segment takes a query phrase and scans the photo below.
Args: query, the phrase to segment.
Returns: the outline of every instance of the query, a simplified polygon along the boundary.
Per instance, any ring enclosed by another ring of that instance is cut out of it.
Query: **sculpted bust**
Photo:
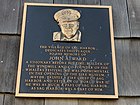
[[[78,19],[80,18],[80,14],[77,10],[71,9],[63,9],[55,13],[54,18],[58,23],[59,27],[60,25],[61,32],[54,32],[53,35],[53,41],[70,41],[77,42],[81,42],[81,32],[77,29],[79,29],[79,23]]]

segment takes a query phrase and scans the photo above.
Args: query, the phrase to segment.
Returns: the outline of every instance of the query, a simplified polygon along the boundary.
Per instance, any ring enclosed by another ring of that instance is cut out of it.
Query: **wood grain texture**
[[[78,0],[78,4],[91,5],[100,5],[100,0]]]
[[[20,37],[18,36],[14,36],[0,35],[0,50],[1,48],[0,53],[0,79],[1,77],[0,82],[0,92],[14,92],[15,88],[16,75],[17,69],[18,58],[19,44]]]
[[[130,23],[131,35],[131,37],[140,37],[140,0],[127,0],[128,6],[129,19]]]
[[[4,94],[0,94],[0,105],[3,105]]]
[[[130,37],[130,33],[128,19],[127,9],[126,0],[101,0],[101,5],[111,5],[113,9],[113,15],[114,27],[114,31],[115,37]]]
[[[22,2],[27,2],[36,3],[34,2],[39,3],[53,3],[53,0],[22,0]]]
[[[19,6],[19,4],[20,0],[0,0],[0,33],[5,34],[16,34],[18,30],[17,31],[18,27],[18,23],[19,9],[20,4]]]
[[[48,99],[50,98],[47,99],[46,97],[45,101],[45,105],[78,105],[78,99]]]
[[[61,4],[77,4],[90,5],[99,5],[100,4],[100,0],[60,0],[62,1],[58,0],[54,0],[54,3],[58,4],[56,3]]]
[[[129,94],[130,94],[130,92],[129,88],[133,86],[130,85],[130,82],[127,80],[131,79],[129,78],[130,74],[129,74],[131,70],[130,69],[130,40],[123,40],[119,39],[121,40],[115,40],[116,50],[116,58],[117,70],[118,78],[119,96],[123,96]]]
[[[140,50],[139,48],[140,44],[140,40],[124,39],[120,39],[122,40],[118,40],[114,41],[116,42],[116,50],[117,66],[118,77],[119,89],[119,96],[140,96],[140,82],[139,78],[140,70],[140,63],[139,65],[140,59]]]
[[[12,94],[5,94],[4,100],[4,104],[2,105],[15,105],[15,96]]]
[[[120,97],[119,100],[111,100],[103,99],[105,100],[101,99],[103,100],[99,99],[80,99],[79,101],[79,105],[139,105],[140,101],[140,98],[138,97]]]
[[[19,15],[19,19],[18,30],[18,34],[21,34],[21,29],[22,27],[21,28],[22,24],[22,20],[23,12],[24,4],[25,2],[34,3],[50,3],[48,4],[53,3],[53,0],[20,0],[20,9],[19,13],[20,11]]]
[[[140,97],[119,97],[119,99],[117,100],[101,99],[79,99],[79,100],[76,104],[75,101],[74,103],[75,99],[65,99],[62,101],[61,101],[62,99],[45,99],[45,103],[44,100],[44,98],[14,98],[16,97],[12,94],[5,94],[4,103],[5,104],[0,104],[1,105],[139,105],[140,101]],[[4,94],[0,94],[0,103],[3,102],[3,98]],[[69,103],[70,102],[72,103]]]
[[[44,105],[44,103],[45,99],[43,98],[16,98],[15,101],[15,105]]]
[[[38,98],[40,99],[36,98],[16,98],[14,94],[5,94],[4,103],[3,105],[44,105],[45,101],[44,103],[45,99],[43,98]]]
[[[77,4],[78,0],[54,0],[54,3],[57,4]]]
[[[129,95],[134,96],[140,96],[140,39],[138,40],[134,39],[136,40],[132,40],[130,44],[130,50],[131,48],[130,52],[130,56],[131,66],[130,65],[131,69],[130,69],[131,71],[129,73],[130,76],[128,77],[131,79],[127,80],[128,81],[130,85],[129,84],[130,88],[129,86],[128,88],[130,92],[129,94],[128,92],[128,96],[131,96]]]

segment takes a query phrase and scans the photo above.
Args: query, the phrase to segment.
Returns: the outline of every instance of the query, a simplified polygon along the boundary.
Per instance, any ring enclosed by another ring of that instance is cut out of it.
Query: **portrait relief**
[[[81,42],[81,33],[79,29],[79,21],[78,21],[81,16],[79,12],[77,10],[71,9],[63,9],[58,11],[54,14],[54,18],[58,24],[60,28],[60,31],[58,32],[53,32],[53,41],[66,41],[77,42]]]

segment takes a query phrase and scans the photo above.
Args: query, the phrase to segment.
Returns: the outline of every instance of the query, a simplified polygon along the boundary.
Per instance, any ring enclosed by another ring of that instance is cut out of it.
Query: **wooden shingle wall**
[[[140,105],[140,0],[0,0],[0,105]],[[20,35],[22,15],[23,5],[24,2],[39,2],[50,3],[71,4],[102,5],[112,5],[113,9],[114,26],[116,53],[117,66],[119,94],[119,100],[94,99],[72,99],[38,98],[15,98],[14,93],[15,95],[15,85],[17,69],[18,58],[19,50]]]

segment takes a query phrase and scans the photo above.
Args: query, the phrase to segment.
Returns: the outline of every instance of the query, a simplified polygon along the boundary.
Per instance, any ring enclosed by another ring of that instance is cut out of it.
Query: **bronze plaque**
[[[82,5],[66,5],[54,4],[32,3],[25,3],[24,8],[21,41],[19,59],[17,79],[16,92],[16,96],[21,97],[53,97],[76,98],[118,98],[117,82],[116,69],[115,54],[114,41],[113,31],[112,16],[112,10],[111,6],[104,6]]]

